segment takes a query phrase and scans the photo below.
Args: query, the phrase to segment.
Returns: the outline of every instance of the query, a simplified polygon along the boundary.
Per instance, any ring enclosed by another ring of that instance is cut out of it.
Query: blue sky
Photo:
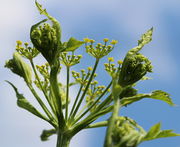
[[[110,55],[115,57],[115,60],[122,59],[126,52],[137,44],[137,41],[144,32],[153,26],[154,28],[153,41],[144,48],[142,52],[151,59],[154,66],[154,73],[148,75],[154,79],[141,82],[137,86],[140,92],[150,92],[153,90],[160,89],[169,92],[174,101],[178,105],[175,107],[171,107],[162,102],[146,99],[122,109],[120,115],[126,115],[134,119],[147,130],[153,125],[162,121],[162,129],[173,129],[180,134],[180,93],[179,95],[180,69],[179,51],[180,43],[180,0],[129,0],[124,1],[116,0],[65,0],[47,0],[45,1],[41,0],[40,2],[47,8],[48,12],[59,20],[61,24],[63,32],[63,40],[66,40],[72,36],[82,40],[85,36],[100,41],[104,38],[117,39],[119,43]],[[9,80],[16,84],[22,93],[25,93],[34,105],[37,105],[32,96],[27,90],[22,80],[3,67],[6,60],[12,57],[14,50],[16,40],[29,41],[29,30],[32,25],[42,19],[35,7],[33,0],[0,0],[0,76],[0,89],[1,93],[0,100],[0,131],[0,146],[5,147],[9,147],[13,145],[15,147],[36,147],[45,146],[43,147],[55,146],[56,137],[52,137],[48,142],[41,142],[39,136],[42,130],[50,127],[49,125],[16,106],[16,98],[14,93],[10,87],[4,80]],[[94,130],[87,130],[83,131],[72,139],[71,147],[101,147],[103,143],[105,129],[96,129]],[[140,144],[140,147],[170,147],[180,147],[180,137],[174,137],[176,138],[160,139]],[[93,59],[83,53],[83,47],[78,51],[83,54],[84,58],[85,64],[80,67],[76,67],[76,71],[85,66],[93,64]],[[101,82],[105,81],[107,75],[102,72],[103,66],[97,71]]]

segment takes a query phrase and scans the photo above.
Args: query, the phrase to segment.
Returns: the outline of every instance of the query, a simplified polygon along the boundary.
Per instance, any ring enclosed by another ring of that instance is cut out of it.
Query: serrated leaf
[[[160,90],[155,90],[157,91],[153,91],[152,94],[148,97],[151,98],[161,100],[167,103],[172,106],[176,105],[172,102],[172,99],[171,99],[169,94],[165,92]]]
[[[41,4],[39,4],[36,0],[35,2],[36,6],[40,14],[43,14],[47,16],[48,17],[49,16],[46,10],[47,9],[43,9]]]
[[[47,141],[49,137],[55,134],[56,134],[56,130],[54,129],[50,129],[52,130],[43,130],[43,131],[40,137],[42,141]]]
[[[47,121],[48,121],[48,118],[47,118],[42,114],[29,102],[28,101],[23,95],[19,93],[17,89],[11,82],[7,81],[6,82],[8,83],[12,86],[16,94],[17,100],[17,105],[21,108],[22,108],[35,115]]]
[[[142,35],[140,40],[138,40],[138,46],[135,47],[131,49],[128,53],[132,54],[130,53],[136,53],[140,51],[144,46],[145,45],[152,41],[153,28],[152,28],[150,29],[145,33]]]
[[[144,46],[144,45],[149,43],[152,39],[153,27],[152,28],[148,30],[145,34],[142,35],[140,40],[138,40],[138,47],[140,45]]]
[[[69,52],[70,51],[74,51],[78,48],[83,44],[85,43],[82,41],[80,41],[72,37],[71,37],[67,43],[66,42],[66,47],[65,51]]]
[[[161,130],[161,124],[159,123],[157,124],[150,128],[150,129],[144,137],[142,141],[147,141],[155,139],[162,138],[171,137],[180,136],[180,134],[177,134],[172,131],[174,130]]]
[[[169,96],[169,94],[165,92],[160,90],[156,90],[149,94],[138,94],[134,96],[130,97],[126,97],[121,100],[121,104],[124,106],[125,106],[140,100],[144,98],[150,98],[160,100],[165,102],[171,106],[172,106],[176,105],[174,104]]]

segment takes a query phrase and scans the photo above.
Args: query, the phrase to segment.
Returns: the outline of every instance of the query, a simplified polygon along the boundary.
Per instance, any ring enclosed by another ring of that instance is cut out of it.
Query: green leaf
[[[167,103],[172,106],[176,105],[172,102],[172,99],[171,99],[169,94],[165,92],[160,90],[155,90],[157,91],[153,91],[152,94],[148,97],[151,98],[161,100]]]
[[[171,137],[180,136],[180,134],[174,133],[173,130],[162,130],[156,137],[156,139],[159,138]]]
[[[146,141],[144,140],[148,141],[146,140],[152,140],[153,139],[160,133],[161,123],[158,123],[156,124],[150,128],[150,129],[146,135],[145,136],[143,140]]]
[[[177,134],[172,131],[174,130],[161,130],[161,124],[159,123],[157,124],[150,128],[150,129],[146,135],[144,137],[142,141],[147,141],[155,139],[162,138],[171,137],[180,136],[180,134]]]
[[[121,105],[124,106],[131,104],[144,98],[148,97],[148,94],[137,94],[137,95],[130,97],[125,97],[121,99]]]
[[[47,121],[49,121],[48,118],[47,118],[42,114],[30,103],[28,101],[23,95],[19,93],[17,89],[11,82],[7,81],[6,82],[8,83],[12,86],[16,94],[17,100],[17,105],[21,108],[22,108],[35,115]]]
[[[149,94],[140,94],[134,95],[136,96],[122,98],[121,103],[124,107],[125,106],[140,100],[144,98],[150,98],[160,100],[165,102],[171,106],[172,106],[176,105],[172,102],[172,100],[169,95],[169,94],[165,92],[160,90],[156,90]]]
[[[85,43],[82,41],[80,41],[72,37],[68,40],[68,41],[66,45],[66,47],[65,51],[68,51],[66,52],[70,51],[74,51],[78,48],[83,44]]]
[[[36,6],[40,14],[47,15],[45,16],[49,17],[49,15],[46,10],[47,9],[43,9],[42,6],[43,5],[40,5],[36,0],[35,2]]]
[[[43,130],[42,135],[41,133],[41,137],[40,135],[42,141],[47,141],[49,137],[55,134],[56,134],[56,130],[54,129],[50,129],[52,130]]]
[[[140,40],[138,40],[138,46],[144,46],[144,45],[149,43],[152,39],[153,27],[152,28],[148,30],[145,34],[142,35]]]

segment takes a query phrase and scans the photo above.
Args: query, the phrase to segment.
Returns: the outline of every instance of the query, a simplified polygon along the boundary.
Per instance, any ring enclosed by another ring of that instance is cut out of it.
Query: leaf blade
[[[18,90],[11,82],[7,81],[6,82],[8,83],[12,86],[16,94],[17,100],[17,104],[19,107],[24,109],[40,118],[44,120],[49,121],[47,117],[42,114],[28,101],[23,95],[18,92]]]
[[[69,52],[70,51],[74,51],[78,48],[83,44],[85,43],[82,41],[80,41],[76,39],[73,37],[72,37],[68,40],[67,44],[66,49],[65,51]]]
[[[140,94],[134,95],[136,96],[122,98],[121,103],[121,105],[125,106],[131,104],[140,100],[144,98],[149,98],[163,101],[171,106],[175,106],[175,105],[170,97],[171,96],[167,93],[163,91],[159,90],[156,90],[151,93],[149,94]]]

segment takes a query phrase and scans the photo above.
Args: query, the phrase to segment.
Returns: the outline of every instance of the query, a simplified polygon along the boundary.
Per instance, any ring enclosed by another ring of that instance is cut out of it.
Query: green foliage
[[[138,94],[134,96],[130,97],[124,97],[121,101],[121,103],[123,106],[128,105],[135,102],[140,100],[144,98],[150,98],[159,100],[163,101],[172,106],[174,106],[174,104],[169,96],[169,94],[165,92],[160,90],[156,90],[149,94]]]
[[[126,106],[145,98],[149,98],[163,101],[172,106],[174,106],[169,94],[159,89],[147,94],[139,94],[135,87],[137,82],[141,80],[146,80],[150,79],[144,76],[149,72],[152,72],[152,67],[151,62],[149,59],[139,52],[142,48],[152,40],[153,28],[149,29],[146,33],[142,35],[136,47],[128,51],[123,61],[119,60],[116,66],[113,57],[107,57],[108,63],[104,63],[105,70],[111,78],[107,86],[102,85],[98,85],[96,70],[98,68],[101,59],[109,54],[114,48],[118,41],[113,39],[110,43],[108,38],[103,39],[103,43],[95,43],[94,39],[84,38],[84,41],[80,41],[72,37],[68,41],[64,42],[60,41],[62,37],[60,24],[55,18],[48,14],[37,1],[35,3],[40,14],[44,14],[46,18],[32,26],[30,32],[30,37],[33,48],[27,42],[23,43],[17,40],[16,51],[13,55],[13,58],[6,62],[5,67],[9,68],[14,73],[23,78],[29,89],[39,104],[45,114],[42,113],[33,106],[23,95],[19,93],[17,89],[12,83],[8,82],[13,88],[17,97],[17,103],[19,107],[24,109],[49,123],[54,129],[42,131],[41,141],[46,141],[52,134],[57,134],[57,147],[67,147],[72,137],[82,130],[88,128],[103,127],[107,127],[104,147],[137,147],[141,142],[159,138],[180,136],[171,130],[160,130],[161,125],[159,123],[154,126],[147,132],[133,120],[127,117],[119,116],[119,111],[121,107]],[[87,53],[95,58],[94,66],[87,67],[87,71],[83,69],[78,72],[72,70],[71,67],[79,64],[83,55],[76,55],[76,50],[81,47],[85,43],[85,49]],[[34,61],[40,54],[49,62],[42,65],[36,65]],[[111,112],[111,115],[109,119],[101,122],[92,123],[101,117]],[[62,72],[62,68],[66,68],[66,82],[60,82],[59,77],[60,79],[64,78],[64,71]],[[42,92],[45,98],[46,102],[40,97],[36,89],[37,89]],[[31,66],[23,60],[23,58],[27,59]],[[77,90],[76,96],[74,98],[74,90]],[[69,104],[73,103],[71,108]]]
[[[19,93],[17,89],[11,82],[7,81],[13,88],[16,94],[17,100],[17,104],[19,107],[24,109],[37,116],[40,118],[45,119],[43,120],[48,120],[48,118],[47,118],[36,109],[33,105],[29,103],[27,99],[21,94]]]
[[[180,136],[180,134],[177,134],[172,131],[174,130],[161,130],[161,123],[157,123],[156,125],[152,126],[148,132],[147,133],[142,140],[143,141],[147,141],[155,139],[162,138],[171,137]]]
[[[42,141],[48,141],[48,138],[53,135],[56,134],[56,130],[54,129],[50,129],[52,130],[43,130],[42,135],[41,133],[41,137],[40,135]]]
[[[85,43],[82,41],[80,41],[72,37],[68,40],[67,44],[65,41],[65,46],[66,44],[65,48],[67,48],[64,50],[68,52],[69,51],[74,51],[82,45]]]

